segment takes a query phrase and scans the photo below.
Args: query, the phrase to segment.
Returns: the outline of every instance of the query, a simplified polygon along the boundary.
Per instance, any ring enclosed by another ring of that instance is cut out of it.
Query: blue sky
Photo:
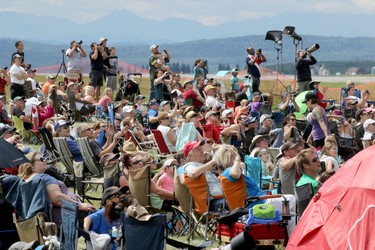
[[[175,17],[193,20],[212,26],[229,21],[243,21],[251,19],[256,19],[264,17],[271,17],[288,13],[304,13],[308,14],[319,13],[363,14],[372,16],[375,12],[375,0],[317,0],[313,1],[301,0],[264,0],[260,1],[238,0],[234,1],[222,0],[127,0],[35,0],[17,0],[7,1],[1,0],[0,11],[13,11],[43,16],[54,16],[59,18],[66,19],[80,23],[86,23],[107,15],[116,10],[126,10],[141,17],[158,20],[162,20],[169,17]]]

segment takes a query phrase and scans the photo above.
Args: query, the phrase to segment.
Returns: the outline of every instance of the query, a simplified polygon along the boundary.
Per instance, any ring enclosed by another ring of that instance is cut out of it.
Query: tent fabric
[[[328,179],[318,191],[317,195],[310,201],[309,205],[302,216],[288,243],[287,249],[375,249],[375,241],[372,239],[375,234],[375,228],[371,225],[375,218],[375,184],[374,180],[375,170],[373,163],[375,159],[374,151],[375,145],[360,152],[355,156],[349,160],[329,179]]]

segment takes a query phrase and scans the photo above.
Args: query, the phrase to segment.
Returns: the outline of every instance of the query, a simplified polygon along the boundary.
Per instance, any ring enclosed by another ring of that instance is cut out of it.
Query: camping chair
[[[13,114],[12,118],[14,126],[15,127],[17,132],[21,135],[22,139],[21,142],[25,143],[25,141],[26,139],[28,143],[33,144],[37,144],[40,139],[30,130],[26,130],[24,127],[23,121],[18,117],[14,115]]]
[[[175,153],[176,152],[171,152],[168,147],[161,132],[158,130],[152,129],[151,131],[154,136],[155,140],[161,154],[168,155]]]
[[[46,153],[49,161],[54,163],[58,161],[60,157],[57,149],[53,141],[51,133],[46,128],[42,127],[43,128],[39,128],[39,132],[41,136],[43,144],[44,144]]]
[[[258,187],[263,190],[263,185],[264,182],[269,183],[273,183],[278,184],[278,182],[272,182],[271,179],[273,177],[263,177],[262,174],[262,167],[261,158],[256,157],[252,157],[248,155],[245,155],[245,165],[244,174],[248,175],[249,176],[256,182]],[[273,190],[264,190],[266,192],[271,193],[275,193],[278,191],[275,189]]]
[[[122,220],[123,230],[125,237],[125,241],[126,249],[129,250],[148,249],[159,250],[165,249],[166,245],[167,233],[167,221],[166,214],[162,213],[152,215],[148,221],[140,221],[132,217],[129,217],[126,213],[122,213]]]
[[[78,204],[73,202],[68,201],[64,199],[63,199],[61,203],[61,217],[60,236],[60,240],[62,247],[62,249],[67,250],[73,250],[77,249],[78,241],[78,218],[77,220],[78,214]]]
[[[184,234],[187,230],[189,226],[189,217],[186,215],[190,215],[189,214],[191,203],[191,196],[189,190],[186,185],[182,184],[180,180],[180,177],[178,176],[177,169],[175,169],[174,172],[174,180],[173,182],[174,186],[174,190],[176,197],[179,202],[179,206],[178,207],[172,206],[173,210],[173,219],[172,217],[173,227],[172,232],[176,232],[176,234],[180,236]],[[177,224],[181,224],[180,231],[177,231],[176,228]]]
[[[94,186],[94,189],[97,190],[99,186],[103,186],[104,184],[103,174],[103,170],[92,151],[87,138],[77,138],[76,140],[79,149],[83,158],[84,164],[85,166],[88,170],[90,174],[89,175],[85,175],[85,180],[81,182],[83,183],[92,186]],[[100,200],[100,198],[98,198],[90,196],[84,194],[82,199],[87,199],[90,203],[90,200]],[[92,179],[93,177],[97,179],[93,180]]]
[[[55,137],[57,138],[53,138],[54,145],[56,146],[57,151],[59,155],[59,160],[64,166],[69,174],[75,176],[73,160],[73,156],[69,149],[67,142],[65,137]]]
[[[297,202],[297,214],[300,218],[307,207],[314,194],[313,191],[312,185],[311,183],[307,183],[298,187],[295,186],[295,195]]]
[[[225,198],[231,211],[235,210],[237,208],[241,208],[245,207],[245,203],[247,195],[246,192],[246,184],[243,176],[242,174],[240,178],[238,181],[234,182],[229,181],[225,176],[221,175],[220,174],[219,178]]]
[[[214,235],[216,231],[217,220],[221,213],[217,212],[209,211],[210,203],[212,199],[209,195],[207,182],[205,174],[201,174],[198,178],[194,179],[189,178],[185,173],[185,183],[189,190],[193,201],[191,202],[190,215],[192,219],[191,222],[195,221],[194,222],[195,224],[193,228],[190,227],[190,232],[188,237],[188,241],[192,237],[195,231],[199,228],[203,235],[206,240],[208,240],[208,232],[211,231]],[[202,223],[205,218],[205,230],[202,229]],[[222,197],[213,197],[216,198],[224,198]],[[199,218],[196,216],[198,214]]]

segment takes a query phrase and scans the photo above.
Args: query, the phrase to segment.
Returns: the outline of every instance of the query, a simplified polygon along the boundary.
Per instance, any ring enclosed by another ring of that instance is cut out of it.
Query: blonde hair
[[[90,92],[94,92],[94,88],[95,87],[91,86],[88,85],[84,87],[84,92],[85,96],[90,96]]]
[[[328,155],[328,151],[332,149],[333,147],[337,147],[338,146],[334,143],[330,141],[326,142],[322,149],[321,153],[323,153],[320,155]]]
[[[108,87],[104,89],[104,95],[109,96],[110,89],[112,92],[112,89]]]
[[[213,158],[217,163],[219,167],[219,168],[224,169],[228,167],[230,163],[231,159],[231,157],[233,154],[233,152],[237,152],[235,147],[231,145],[220,145],[215,152],[213,156]]]
[[[35,156],[37,155],[41,155],[41,153],[37,151],[33,151],[33,152],[27,154],[26,157],[30,162],[21,164],[18,171],[19,174],[18,175],[21,179],[25,179],[32,175],[34,171],[33,170],[32,168],[35,160]]]

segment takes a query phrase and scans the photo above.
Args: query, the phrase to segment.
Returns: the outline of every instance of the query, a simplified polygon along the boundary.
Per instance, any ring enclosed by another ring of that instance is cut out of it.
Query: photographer
[[[162,69],[157,69],[155,72],[154,78],[155,92],[155,99],[160,100],[158,101],[164,100],[163,88],[167,87],[169,91],[170,87],[170,86],[173,81],[170,77],[169,78],[170,72],[167,71],[163,72]]]
[[[309,84],[312,80],[311,74],[310,65],[313,65],[317,63],[317,60],[312,56],[311,52],[302,50],[297,51],[297,56],[298,58],[295,67],[297,74],[297,87],[296,92],[299,93],[309,90]]]
[[[293,114],[295,112],[299,112],[300,110],[298,105],[295,100],[296,94],[297,93],[289,93],[285,92],[281,95],[282,101],[278,106],[279,110],[285,114],[285,115],[289,114]]]
[[[107,57],[107,54],[104,46],[93,42],[92,44],[91,42],[90,62],[91,70],[89,75],[91,84],[94,87],[95,91],[95,100],[98,101],[100,93],[101,87],[103,84],[103,77],[104,61]]]
[[[79,74],[79,78],[78,82],[82,82],[82,58],[88,56],[82,47],[82,39],[80,42],[76,42],[74,39],[70,44],[70,48],[66,50],[66,54],[68,58],[67,71],[69,73],[77,73]]]
[[[259,49],[255,52],[254,48],[250,47],[247,48],[248,55],[246,58],[246,63],[248,67],[247,73],[252,76],[253,82],[253,92],[260,92],[260,79],[261,75],[260,72],[260,64],[267,61],[265,57],[262,53],[262,49]]]

